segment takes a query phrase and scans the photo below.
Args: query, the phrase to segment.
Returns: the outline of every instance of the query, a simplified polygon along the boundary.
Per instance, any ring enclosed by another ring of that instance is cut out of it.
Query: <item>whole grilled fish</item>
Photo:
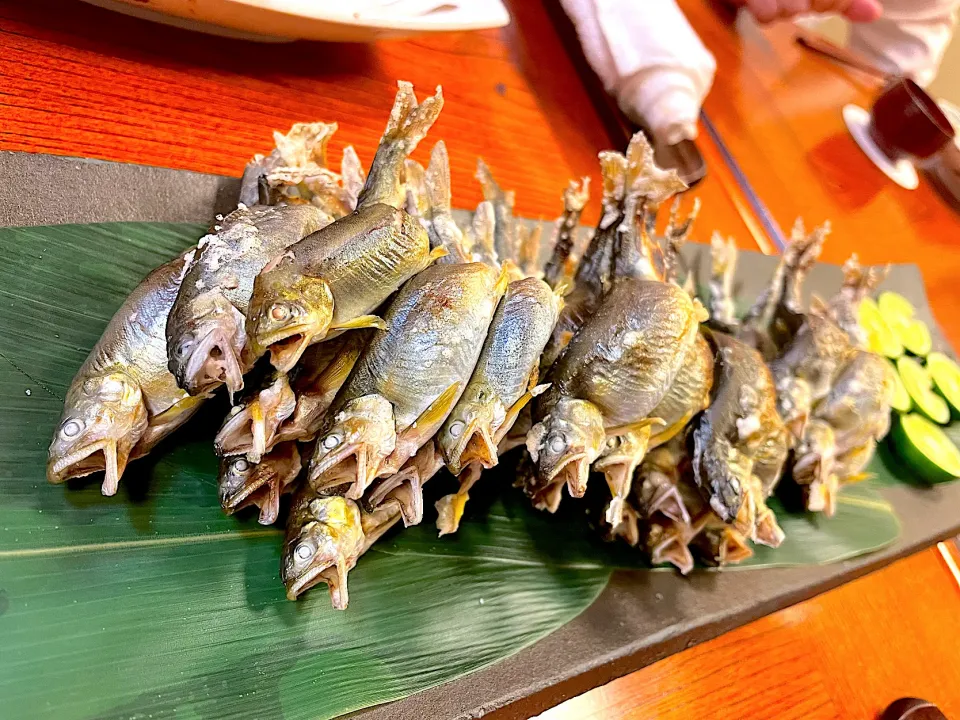
[[[581,497],[585,491],[590,466],[599,456],[608,435],[623,435],[627,430],[649,429],[651,413],[667,394],[697,336],[698,323],[704,311],[678,286],[661,282],[624,278],[616,284],[594,313],[573,337],[547,377],[550,387],[536,402],[534,409],[534,425],[527,437],[527,448],[536,463],[542,492],[566,484],[572,496]]]
[[[301,457],[296,442],[287,442],[276,446],[258,462],[253,462],[242,456],[235,456],[222,459],[218,479],[218,488],[221,505],[228,515],[252,505],[260,507],[259,522],[264,525],[274,524],[279,514],[280,496],[292,488],[302,469]]]
[[[157,443],[184,423],[198,408],[204,398],[190,396],[178,387],[177,380],[168,370],[165,331],[168,314],[177,296],[187,256],[181,256],[154,270],[136,287],[113,317],[72,382],[66,396],[63,413],[49,450],[47,477],[50,482],[57,483],[103,470],[106,474],[101,488],[104,495],[114,495],[128,460],[146,455]]]
[[[309,472],[309,481],[318,489],[350,484],[346,497],[359,498],[374,477],[392,475],[437,431],[459,398],[475,366],[495,310],[506,287],[505,275],[482,263],[431,266],[407,282],[392,301],[385,316],[386,327],[366,347],[331,409],[329,424],[319,442]]]
[[[422,270],[443,254],[442,250],[431,253],[427,234],[415,217],[383,203],[365,206],[297,243],[264,269],[256,279],[247,317],[246,328],[256,356],[269,349],[272,365],[287,372],[296,364],[308,346],[326,338],[332,331],[382,326],[381,319],[368,315],[406,280]]]
[[[498,463],[497,446],[514,424],[520,412],[543,386],[536,387],[539,357],[551,334],[562,304],[562,299],[543,281],[530,277],[510,283],[496,311],[476,366],[463,394],[437,435],[436,441],[451,472],[458,475],[464,467],[474,464],[484,468],[492,467]],[[455,495],[448,495],[437,503],[454,503],[458,511],[449,514],[452,523],[442,530],[446,532],[454,532],[467,498],[466,491],[477,478],[472,474],[462,479],[460,491]]]
[[[776,409],[776,394],[773,378],[758,351],[724,333],[710,332],[708,337],[715,351],[717,368],[711,405],[693,421],[690,439],[694,478],[714,512],[725,522],[737,522],[738,529],[755,541],[775,546],[784,538],[775,518],[764,502],[774,488],[787,458],[788,433]]]
[[[244,318],[254,287],[254,279],[268,261],[289,246],[330,222],[333,218],[312,205],[291,206],[239,208],[225,218],[215,232],[202,238],[183,278],[177,298],[170,312],[166,327],[166,344],[169,368],[182,388],[192,395],[206,393],[225,383],[232,394],[243,388],[243,374],[250,364],[244,360],[247,338],[244,328]]]
[[[348,602],[347,576],[361,555],[402,518],[406,521],[409,510],[406,498],[416,502],[410,494],[410,487],[421,488],[443,465],[442,458],[432,442],[428,442],[403,467],[394,478],[387,479],[393,484],[374,507],[367,507],[341,496],[323,496],[307,484],[299,490],[291,509],[281,560],[281,577],[286,587],[288,600],[292,600],[322,582],[328,584],[333,608],[346,609]]]

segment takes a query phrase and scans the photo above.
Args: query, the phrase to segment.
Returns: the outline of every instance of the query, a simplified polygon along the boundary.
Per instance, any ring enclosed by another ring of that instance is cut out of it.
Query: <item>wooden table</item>
[[[337,120],[342,126],[330,149],[336,165],[343,144],[352,143],[367,164],[372,156],[398,79],[412,80],[421,94],[442,83],[447,105],[431,137],[443,137],[450,147],[455,204],[471,208],[481,197],[472,177],[476,155],[483,155],[502,184],[517,191],[517,212],[525,216],[551,218],[560,212],[560,193],[569,178],[589,175],[597,181],[596,152],[620,142],[616,128],[595,101],[596,91],[579,73],[552,21],[556,9],[537,2],[510,2],[514,23],[502,30],[365,46],[323,44],[263,45],[206,37],[133,20],[69,0],[36,0],[30,3],[0,2],[0,149],[57,153],[237,175],[250,154],[270,147],[270,132],[300,120]],[[960,673],[956,660],[960,592],[941,555],[932,549],[854,583],[661,662],[550,711],[545,717],[791,717],[867,717],[899,694],[923,694],[960,719]],[[960,344],[960,320],[947,321],[960,261],[949,243],[957,236],[957,219],[925,185],[913,194],[890,187],[844,134],[838,110],[846,102],[864,102],[869,93],[862,81],[794,49],[784,29],[765,35],[748,26],[737,32],[699,0],[682,3],[720,62],[720,73],[706,110],[750,180],[782,226],[801,213],[813,222],[829,217],[837,230],[825,258],[837,262],[855,248],[867,262],[914,261],[924,268],[932,301],[955,344]],[[706,241],[712,229],[736,237],[741,247],[771,248],[715,145],[705,136],[701,144],[712,173],[694,192],[704,203],[696,239]],[[598,218],[596,199],[583,216],[588,223]],[[414,156],[424,162],[430,149],[427,142]]]

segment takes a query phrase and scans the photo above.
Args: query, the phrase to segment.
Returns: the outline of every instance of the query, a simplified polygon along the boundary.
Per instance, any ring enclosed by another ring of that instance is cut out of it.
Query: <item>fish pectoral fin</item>
[[[416,438],[422,438],[424,442],[435,434],[437,430],[452,410],[460,394],[462,383],[458,381],[452,384],[437,397],[426,410],[425,409],[412,425],[401,432],[398,437],[398,446],[402,437],[404,441]],[[418,446],[424,444],[418,442]]]
[[[427,257],[427,265],[433,264],[433,263],[442,258],[447,256],[450,253],[444,248],[439,246],[432,249],[429,253]]]
[[[652,433],[654,427],[666,426],[666,422],[660,418],[645,418],[639,421],[609,428],[606,429],[607,437],[612,437],[626,435],[638,435],[647,434],[648,438]]]
[[[652,449],[669,441],[675,437],[689,422],[699,410],[691,408],[684,413],[682,417],[672,424],[668,425],[664,424],[660,427],[652,434],[649,445],[651,450]]]
[[[361,347],[354,347],[349,350],[338,354],[333,360],[320,374],[316,381],[317,388],[323,392],[342,385],[352,370],[361,352]]]
[[[512,428],[522,410],[532,399],[546,390],[549,386],[549,383],[544,385],[535,387],[526,392],[512,405],[506,410],[503,421],[494,434],[494,444],[498,445]]]
[[[877,474],[870,472],[862,472],[843,477],[842,481],[843,485],[861,482],[875,478]]]
[[[340,323],[332,324],[328,330],[348,330],[374,328],[382,330],[386,330],[386,322],[381,318],[374,315],[362,315],[360,316]]]
[[[439,537],[449,534],[455,533],[458,529],[468,497],[466,493],[457,492],[457,493],[447,495],[441,498],[435,503],[435,507],[438,513],[436,524]]]
[[[493,294],[496,297],[501,297],[506,291],[512,277],[522,278],[523,274],[518,267],[513,261],[506,259],[501,264],[500,274],[494,287]]]

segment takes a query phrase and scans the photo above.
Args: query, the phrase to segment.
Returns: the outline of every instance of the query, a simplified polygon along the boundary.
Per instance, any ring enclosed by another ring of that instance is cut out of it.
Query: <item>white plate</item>
[[[509,23],[510,17],[501,0],[84,0],[92,4],[144,19],[213,34],[263,41],[313,40],[362,42],[388,38],[401,38],[426,33],[477,30],[501,27]]]

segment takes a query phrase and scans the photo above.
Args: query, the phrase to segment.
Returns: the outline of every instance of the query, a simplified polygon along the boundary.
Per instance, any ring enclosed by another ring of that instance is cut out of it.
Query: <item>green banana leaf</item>
[[[510,490],[509,463],[478,486],[458,536],[438,539],[429,514],[422,526],[389,534],[366,555],[350,575],[350,609],[334,612],[321,588],[295,604],[286,600],[278,575],[281,531],[256,525],[254,514],[225,517],[218,506],[211,438],[225,411],[224,400],[213,400],[185,429],[126,470],[117,497],[103,498],[97,478],[50,487],[44,479],[45,454],[70,380],[117,307],[146,272],[198,239],[201,226],[125,223],[0,230],[0,473],[0,694],[3,718],[253,717],[262,718],[329,718],[447,682],[513,654],[569,621],[594,601],[614,568],[644,569],[641,554],[623,545],[602,543],[584,520],[584,505],[567,500],[556,517],[533,511],[518,491]],[[757,552],[756,564],[825,563],[875,549],[897,537],[896,521],[888,505],[866,484],[851,490],[835,519],[781,515],[789,541],[769,557]],[[439,478],[429,486],[437,496],[452,489],[451,478]]]

